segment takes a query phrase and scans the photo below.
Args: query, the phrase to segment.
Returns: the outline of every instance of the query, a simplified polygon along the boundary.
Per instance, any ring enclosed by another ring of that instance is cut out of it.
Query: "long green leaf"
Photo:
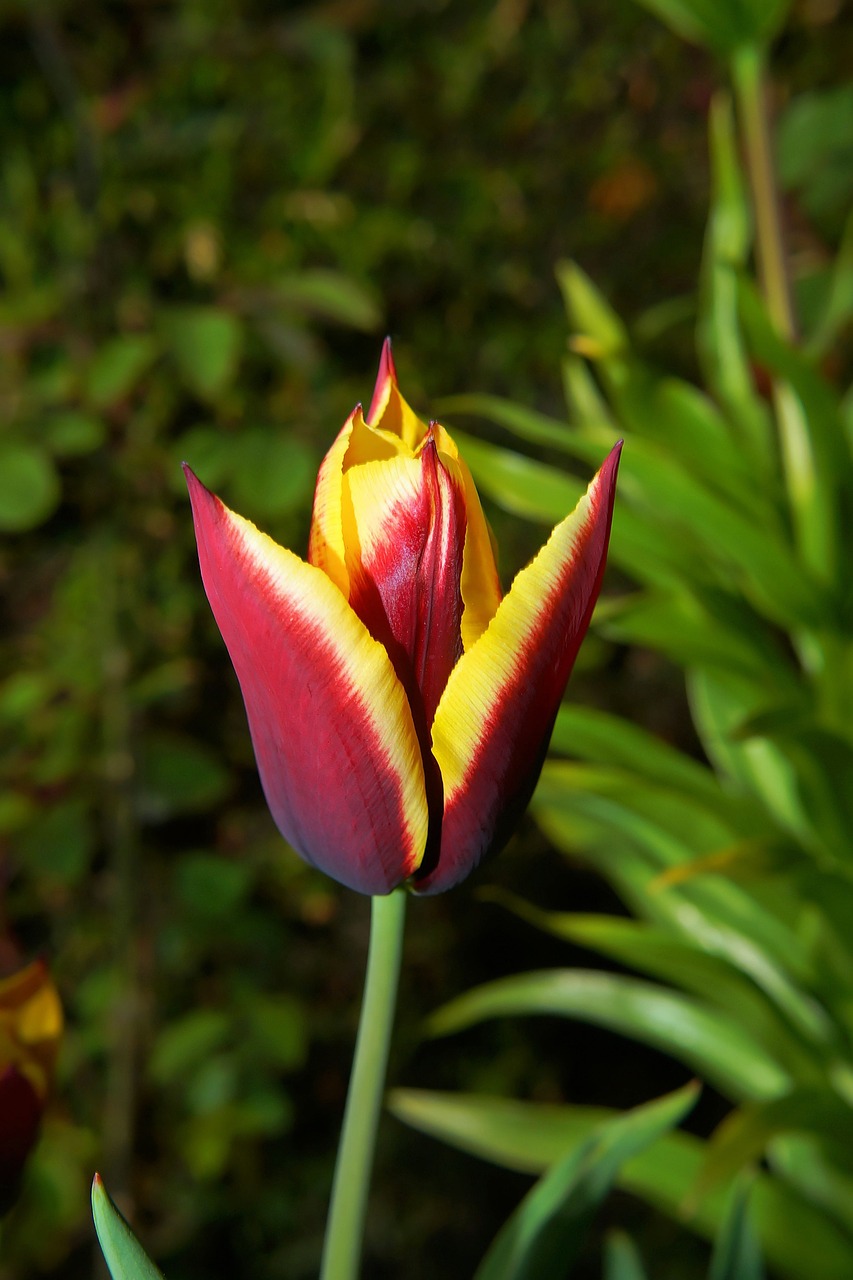
[[[805,1133],[820,1138],[826,1149],[840,1160],[849,1162],[853,1151],[853,1112],[848,1104],[829,1088],[813,1087],[795,1089],[783,1097],[766,1102],[749,1104],[730,1113],[718,1128],[709,1144],[707,1160],[702,1172],[699,1186],[703,1189],[727,1180],[747,1163],[761,1158],[770,1142],[780,1134]]]
[[[807,1038],[826,1044],[831,1037],[825,1013],[807,992],[815,979],[809,947],[796,928],[796,885],[788,885],[789,911],[782,911],[783,899],[767,906],[730,874],[740,866],[785,865],[798,850],[770,837],[740,838],[696,858],[681,836],[663,826],[654,813],[644,812],[638,799],[642,786],[624,794],[606,783],[606,773],[578,765],[564,766],[558,776],[550,764],[544,771],[533,801],[533,814],[556,846],[576,855],[580,851],[609,878],[637,914],[666,925],[711,953],[723,956],[765,990]]]
[[[784,663],[778,650],[768,655],[763,622],[752,612],[753,627],[749,628],[722,620],[706,607],[707,591],[700,591],[695,583],[691,593],[680,586],[665,591],[649,590],[622,595],[599,606],[596,619],[601,635],[614,642],[648,648],[664,655],[683,668],[697,668],[736,673],[754,682],[757,694],[763,692],[768,699],[781,686],[795,696],[795,675],[789,661]]]
[[[505,1167],[532,1173],[540,1172],[562,1157],[571,1145],[583,1142],[611,1112],[600,1108],[540,1105],[499,1098],[434,1093],[416,1090],[395,1090],[389,1098],[391,1110],[406,1123],[458,1148]],[[752,1208],[767,1260],[777,1273],[791,1280],[850,1280],[851,1240],[829,1217],[772,1176],[759,1172],[754,1183]],[[726,1188],[720,1186],[698,1200],[687,1196],[705,1160],[705,1143],[687,1133],[670,1132],[621,1167],[615,1183],[704,1238],[715,1238],[727,1212]]]
[[[794,833],[808,845],[811,837],[811,823],[800,797],[796,772],[780,750],[766,739],[743,742],[736,739],[740,728],[764,708],[762,695],[753,682],[734,672],[695,670],[688,674],[688,690],[693,718],[706,753],[719,773],[759,796],[780,826]]]
[[[825,1135],[819,1137],[806,1133],[786,1133],[774,1138],[768,1150],[769,1162],[775,1173],[800,1194],[834,1219],[853,1242],[853,1170],[849,1145],[829,1140]]]
[[[742,936],[727,937],[720,931],[679,935],[673,929],[608,915],[540,911],[513,895],[495,892],[481,895],[505,905],[523,919],[560,937],[695,995],[719,1007],[756,1035],[790,1073],[815,1076],[826,1034],[825,1019],[819,1021],[813,1005],[795,983],[764,954]],[[818,1054],[808,1051],[792,1029],[791,1023],[809,1040],[818,1040]]]
[[[577,263],[570,261],[563,261],[557,264],[556,275],[570,321],[574,326],[576,337],[583,341],[585,351],[597,358],[607,355],[614,355],[627,349],[628,339],[624,325],[599,289]]]
[[[501,448],[455,430],[454,437],[473,473],[481,493],[512,514],[546,525],[555,524],[574,508],[584,489],[583,483],[562,471],[511,450]],[[671,536],[665,527],[646,517],[641,517],[622,502],[615,510],[610,552],[611,561],[642,580],[667,587],[688,580],[695,562],[688,549]],[[612,432],[608,438],[600,441],[590,448],[590,463],[600,462],[617,437]]]
[[[533,444],[556,447],[577,456],[577,446],[572,447],[572,433],[567,423],[550,417],[498,396],[483,394],[462,394],[441,399],[435,408],[443,421],[456,415],[480,417],[493,424],[503,427],[521,439]]]
[[[750,216],[730,98],[720,95],[713,101],[709,119],[709,136],[712,173],[712,200],[706,235],[701,286],[697,342],[709,388],[723,406],[732,423],[736,440],[747,452],[762,482],[779,477],[769,409],[757,393],[749,360],[742,337],[738,303],[738,280],[748,258],[750,243]]]
[[[612,765],[632,770],[643,778],[677,788],[680,792],[739,818],[743,811],[734,797],[734,809],[729,806],[733,798],[725,792],[712,770],[636,724],[602,710],[573,703],[564,703],[560,708],[551,741],[551,750],[595,763]]]
[[[147,1256],[136,1238],[108,1195],[100,1175],[96,1174],[92,1186],[92,1207],[94,1223],[100,1245],[113,1280],[163,1280],[162,1274]]]
[[[605,1248],[603,1280],[648,1280],[638,1249],[629,1236],[620,1231],[608,1232],[605,1242]]]
[[[547,1015],[576,1018],[619,1032],[667,1052],[696,1071],[725,1094],[737,1098],[770,1098],[785,1092],[790,1086],[790,1077],[749,1033],[728,1017],[697,1000],[627,976],[589,970],[550,970],[513,976],[474,988],[434,1013],[428,1024],[433,1035],[452,1034],[491,1017],[527,1015]]]
[[[844,434],[839,404],[829,385],[803,353],[780,339],[755,288],[739,281],[738,304],[746,339],[755,361],[777,378],[776,404],[780,443],[785,461],[788,487],[801,557],[816,575],[830,579],[837,570],[841,532],[838,511],[839,484],[850,485],[851,473],[850,455],[844,444]]]
[[[533,1189],[498,1234],[476,1273],[476,1280],[563,1280],[578,1253],[593,1213],[610,1190],[621,1165],[680,1122],[696,1101],[697,1086],[689,1085],[675,1093],[604,1122],[588,1138],[556,1163]]]
[[[759,1243],[754,1228],[750,1212],[749,1203],[752,1186],[752,1177],[741,1178],[735,1183],[726,1215],[715,1243],[708,1280],[764,1280],[764,1271]]]

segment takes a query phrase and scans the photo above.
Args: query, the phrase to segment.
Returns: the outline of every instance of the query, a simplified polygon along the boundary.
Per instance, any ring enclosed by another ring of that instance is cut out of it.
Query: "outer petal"
[[[335,585],[319,569],[300,560],[227,508],[185,468],[192,501],[202,576],[209,600],[240,681],[260,775],[272,815],[285,838],[308,860],[344,884],[366,894],[388,893],[419,866],[426,843],[428,819],[420,750],[406,698],[383,647],[373,640]]]
[[[621,443],[613,450],[574,511],[556,529],[532,563],[518,575],[485,633],[457,664],[446,687],[433,723],[433,748],[445,785],[445,810],[439,859],[414,886],[422,893],[442,892],[466,876],[485,855],[504,844],[531,796],[542,765],[556,713],[599,592],[606,558]]]

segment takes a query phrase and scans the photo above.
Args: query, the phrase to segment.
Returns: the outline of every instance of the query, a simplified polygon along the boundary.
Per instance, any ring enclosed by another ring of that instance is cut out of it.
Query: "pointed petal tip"
[[[620,438],[613,446],[607,456],[602,466],[602,470],[608,467],[617,468],[619,463],[624,445],[624,439]]]
[[[192,509],[194,514],[194,518],[197,518],[201,508],[206,502],[217,501],[215,497],[199,479],[188,464],[184,462],[182,466]]]
[[[607,499],[611,508],[614,500],[616,484],[624,441],[620,439],[611,449],[592,481],[590,487],[591,491],[599,491],[603,487],[607,492]]]
[[[380,378],[385,371],[396,383],[396,371],[393,356],[391,335],[386,335],[383,343],[380,360]]]
[[[382,348],[378,372],[374,390],[367,418],[367,423],[374,423],[375,419],[381,414],[387,403],[390,396],[391,389],[397,387],[397,375],[393,356],[390,336],[386,336]]]

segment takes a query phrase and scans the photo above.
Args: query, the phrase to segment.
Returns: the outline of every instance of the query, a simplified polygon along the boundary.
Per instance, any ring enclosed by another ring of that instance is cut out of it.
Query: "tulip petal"
[[[347,571],[342,508],[344,475],[359,465],[399,457],[412,458],[421,447],[428,431],[432,432],[441,458],[457,464],[464,486],[467,515],[467,528],[462,567],[461,586],[463,605],[462,640],[465,651],[473,645],[493,618],[501,598],[493,541],[471,473],[450,434],[437,423],[427,427],[416,415],[398,389],[390,341],[386,337],[367,422],[359,405],[353,411],[323,460],[316,484],[309,543],[308,562],[322,569],[349,599],[351,582]]]
[[[367,422],[360,405],[352,412],[327,453],[321,465],[316,484],[309,541],[308,562],[320,568],[336,583],[345,596],[349,597],[349,580],[345,565],[345,553],[342,522],[342,486],[344,473],[351,467],[373,461],[381,461],[398,456],[412,456],[426,434],[426,427],[399,393],[389,337],[383,345],[378,374]]]
[[[399,437],[366,424],[360,404],[350,415],[322,462],[316,483],[309,540],[308,561],[325,572],[348,599],[350,586],[347,570],[343,522],[343,482],[346,472],[352,467],[378,461],[388,461],[399,456],[412,457],[412,452]]]
[[[501,600],[500,582],[496,564],[493,538],[484,514],[472,475],[450,434],[438,424],[434,424],[433,429],[440,455],[453,459],[459,468],[464,486],[467,515],[467,529],[461,581],[461,590],[464,609],[462,621],[462,636],[464,651],[470,649],[486,628],[496,612]]]
[[[309,540],[308,562],[319,568],[335,583],[347,599],[349,594],[349,580],[345,565],[345,553],[342,524],[342,506],[341,502],[344,461],[349,448],[356,418],[361,416],[361,407],[357,406],[345,423],[323,460],[316,483]]]
[[[382,350],[378,375],[367,419],[370,425],[399,437],[410,451],[414,451],[419,447],[426,433],[426,427],[414,412],[399,391],[390,338],[385,338]]]
[[[466,528],[465,493],[455,464],[442,464],[430,435],[416,457],[355,466],[345,474],[344,525],[351,607],[388,652],[409,699],[427,756],[431,748],[428,730],[451,671],[462,653],[460,579]]]
[[[406,698],[385,650],[372,637],[324,571],[304,562],[224,506],[185,468],[192,502],[202,576],[206,592],[241,685],[261,779],[272,815],[283,835],[303,857],[339,881],[365,894],[387,893],[409,877],[421,862],[426,842],[428,818],[420,749]]]
[[[558,707],[597,598],[604,572],[621,444],[616,445],[573,513],[557,527],[531,564],[519,573],[485,633],[463,656],[450,677],[433,722],[433,750],[444,780],[445,804],[439,859],[414,885],[418,892],[435,894],[465,878],[484,856],[502,846],[531,796],[541,768]]]

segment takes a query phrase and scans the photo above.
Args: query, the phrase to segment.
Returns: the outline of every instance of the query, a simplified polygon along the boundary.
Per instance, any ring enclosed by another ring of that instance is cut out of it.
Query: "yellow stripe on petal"
[[[467,514],[467,529],[461,581],[461,587],[464,609],[462,623],[462,641],[466,652],[477,641],[493,618],[501,601],[501,591],[492,538],[472,475],[448,431],[436,423],[433,428],[439,453],[453,459],[458,466],[464,486]]]
[[[345,566],[345,551],[341,503],[344,463],[357,419],[361,419],[361,409],[359,405],[349,417],[324,458],[317,477],[309,538],[308,561],[323,571],[348,599],[349,581]]]
[[[351,584],[350,603],[372,634],[386,646],[410,700],[425,752],[429,755],[428,728],[449,675],[462,652],[461,631],[462,601],[460,587],[466,527],[465,497],[456,463],[441,460],[430,437],[415,458],[400,457],[383,463],[370,463],[348,470],[344,480],[345,534],[347,541],[347,567]]]
[[[573,513],[559,525],[530,565],[519,573],[486,631],[458,662],[449,679],[435,716],[432,733],[433,751],[444,781],[445,807],[439,862],[417,885],[422,892],[439,892],[465,876],[484,856],[504,843],[530,798],[544,758],[559,703],[598,596],[606,560],[620,446],[615,447]]]
[[[203,582],[241,685],[260,774],[273,817],[288,841],[309,861],[343,883],[367,894],[386,893],[404,881],[419,866],[426,845],[428,818],[421,752],[406,697],[384,648],[373,639],[332,581],[318,568],[304,562],[231,511],[188,472]]]

